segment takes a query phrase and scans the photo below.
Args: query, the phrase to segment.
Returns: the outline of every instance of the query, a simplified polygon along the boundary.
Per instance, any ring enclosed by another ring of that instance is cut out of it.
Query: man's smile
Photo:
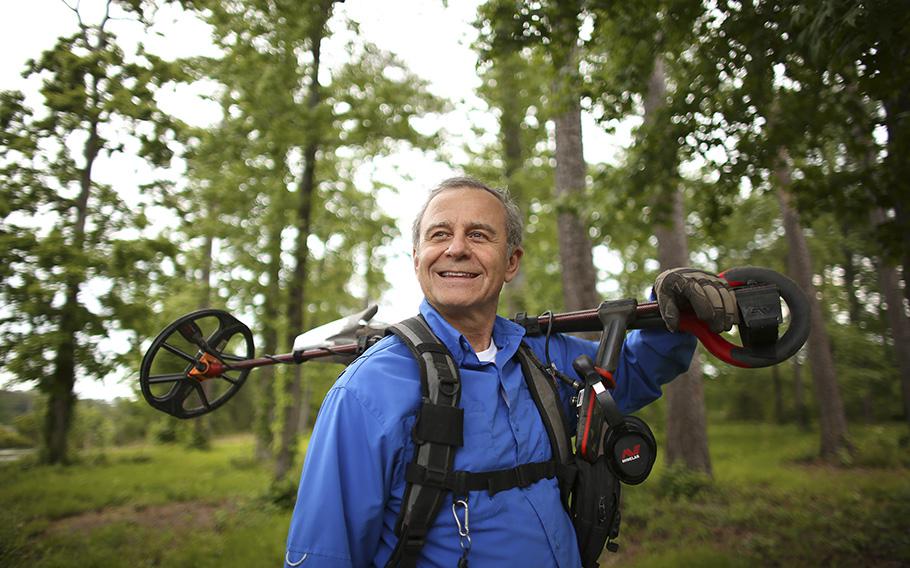
[[[450,279],[472,279],[478,277],[479,273],[460,271],[441,271],[436,274],[439,276]]]

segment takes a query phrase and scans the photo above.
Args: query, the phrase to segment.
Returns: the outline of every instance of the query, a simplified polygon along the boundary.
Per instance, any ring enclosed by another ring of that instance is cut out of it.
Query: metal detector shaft
[[[547,327],[551,326],[550,332],[555,333],[594,332],[601,331],[602,325],[598,308],[577,311],[542,315],[530,318],[515,318],[533,334],[547,334]],[[290,353],[233,362],[229,363],[229,368],[240,370],[256,368],[276,364],[297,364],[312,360],[335,355],[357,355],[364,347],[356,342],[325,348],[314,348],[295,353]],[[663,329],[664,325],[657,302],[644,302],[635,307],[634,316],[629,323],[628,329]],[[774,290],[774,285],[759,285],[750,287],[750,290],[761,289]]]
[[[316,359],[328,359],[348,363],[382,337],[383,327],[362,329],[357,342],[303,347],[291,353],[254,357],[253,334],[246,325],[222,310],[204,309],[183,316],[165,328],[153,341],[142,360],[139,377],[142,394],[153,407],[179,418],[192,418],[216,410],[237,392],[252,369],[277,364],[297,364]],[[807,297],[796,284],[782,275],[768,269],[747,266],[731,269],[720,275],[734,288],[740,319],[737,327],[742,346],[731,343],[712,331],[692,314],[682,314],[679,325],[680,331],[693,333],[708,350],[722,361],[739,367],[756,368],[778,364],[795,354],[805,342],[809,332],[809,310]],[[597,307],[580,311],[527,317],[520,313],[514,320],[527,330],[528,335],[567,332],[607,332],[610,302]],[[665,326],[656,302],[637,303],[633,300],[626,300],[633,306],[624,322],[626,329],[655,329]],[[782,322],[781,299],[787,306],[791,319],[783,336],[779,336],[779,327]],[[370,318],[372,308],[355,317],[353,332],[361,321]],[[613,324],[609,333],[618,332]]]
[[[276,364],[299,364],[314,359],[336,355],[357,355],[362,348],[362,344],[352,343],[326,348],[315,348],[293,353],[282,354],[232,362],[227,366],[231,369],[239,370],[256,368]]]

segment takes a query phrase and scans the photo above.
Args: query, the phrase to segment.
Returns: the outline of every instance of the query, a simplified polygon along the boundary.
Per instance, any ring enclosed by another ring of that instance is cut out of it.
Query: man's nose
[[[449,256],[456,257],[463,257],[469,253],[469,244],[465,235],[461,234],[454,234],[445,253]]]

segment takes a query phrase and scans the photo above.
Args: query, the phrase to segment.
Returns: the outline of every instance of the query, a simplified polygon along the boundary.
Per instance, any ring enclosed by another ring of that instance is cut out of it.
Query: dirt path
[[[27,448],[29,449],[0,449],[0,462],[14,462],[35,453],[35,449]]]
[[[231,510],[231,505],[227,503],[216,504],[196,501],[189,501],[150,506],[132,506],[110,507],[59,519],[50,523],[45,532],[46,535],[62,534],[74,532],[86,532],[113,523],[121,524],[125,523],[155,529],[178,529],[191,528],[195,530],[213,530],[216,525],[216,512],[220,510]]]

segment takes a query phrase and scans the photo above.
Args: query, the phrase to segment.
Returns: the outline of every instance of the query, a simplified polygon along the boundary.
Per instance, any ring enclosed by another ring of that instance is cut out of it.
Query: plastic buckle
[[[444,483],[446,479],[446,472],[445,468],[436,468],[430,465],[424,467],[425,476],[424,474],[424,485],[428,485],[437,487],[444,488]]]
[[[466,497],[468,493],[467,480],[467,471],[454,471],[454,480],[452,490],[455,497]]]

